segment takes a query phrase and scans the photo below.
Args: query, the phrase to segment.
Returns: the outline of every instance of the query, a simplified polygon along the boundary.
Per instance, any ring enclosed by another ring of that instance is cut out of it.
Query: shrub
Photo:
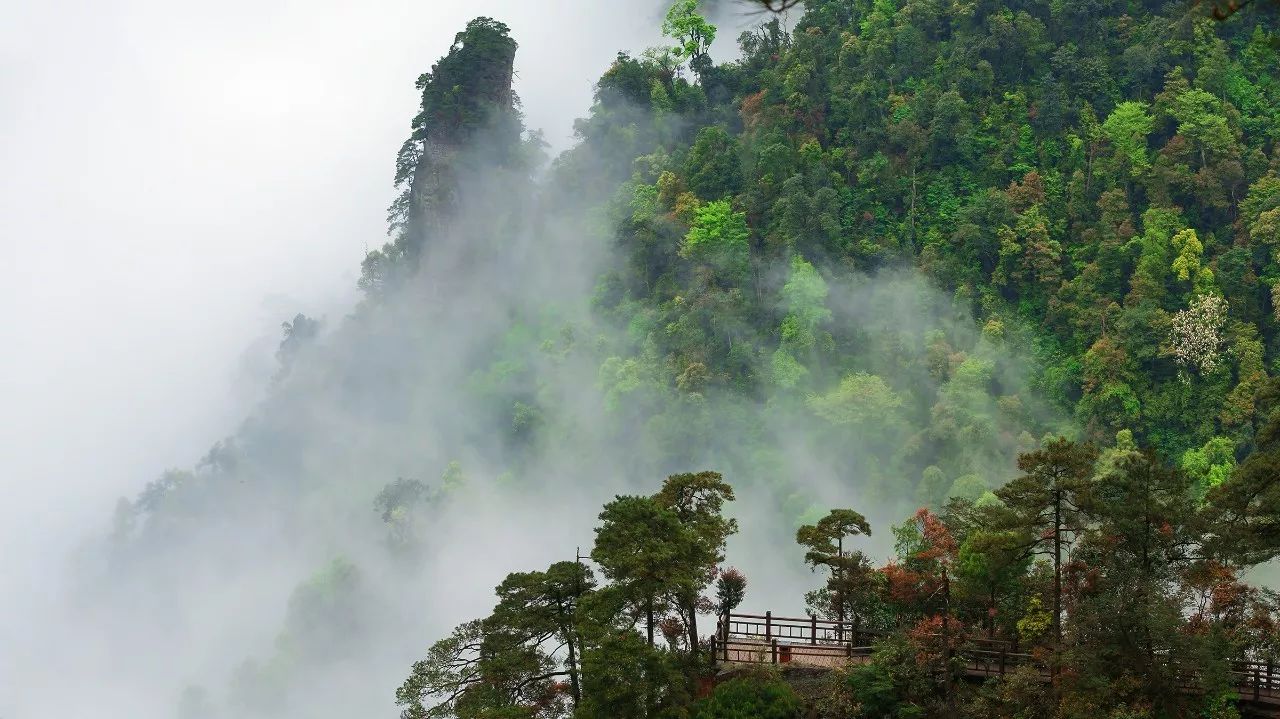
[[[718,686],[710,696],[699,704],[694,715],[695,719],[794,719],[801,714],[801,702],[790,686],[780,679],[768,677],[732,679]]]

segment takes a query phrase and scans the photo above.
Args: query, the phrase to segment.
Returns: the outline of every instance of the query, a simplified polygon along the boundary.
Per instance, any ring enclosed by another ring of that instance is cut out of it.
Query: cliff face
[[[412,132],[397,155],[395,184],[401,191],[387,212],[393,241],[365,256],[359,286],[369,295],[380,296],[417,275],[424,253],[439,250],[443,256],[432,261],[445,265],[436,275],[449,276],[450,272],[477,259],[487,243],[510,232],[510,218],[518,214],[528,193],[528,168],[521,138],[523,126],[512,84],[516,45],[505,24],[483,16],[470,22],[457,36],[447,55],[417,79],[416,88],[422,92],[420,110],[411,122]],[[440,240],[447,232],[456,235],[446,248]],[[480,212],[467,212],[465,208],[480,208]]]
[[[417,80],[422,93],[421,110],[413,121],[413,132],[401,152],[397,182],[405,186],[403,199],[392,210],[402,212],[405,251],[415,260],[428,240],[442,231],[459,210],[461,186],[468,171],[509,167],[518,161],[521,125],[512,84],[516,42],[510,38],[506,25],[488,18],[476,18],[457,37],[447,56]]]

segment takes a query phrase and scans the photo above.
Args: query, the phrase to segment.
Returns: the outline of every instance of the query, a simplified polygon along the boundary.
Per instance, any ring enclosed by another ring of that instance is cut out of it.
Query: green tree
[[[680,252],[682,256],[709,266],[723,279],[731,284],[738,284],[746,275],[750,253],[749,244],[750,230],[747,224],[745,213],[734,212],[728,200],[719,200],[704,204],[695,211],[693,223],[685,237]]]
[[[1280,555],[1280,410],[1280,379],[1272,378],[1256,397],[1258,425],[1252,449],[1227,480],[1210,490],[1207,497],[1214,544],[1219,552],[1247,564],[1265,562]]]
[[[583,655],[584,698],[574,716],[589,719],[679,719],[688,716],[687,708],[692,698],[687,679],[682,667],[666,652],[654,647],[634,632],[617,630],[604,633]]]
[[[790,275],[782,290],[782,296],[787,312],[781,327],[782,345],[796,353],[811,351],[817,345],[817,332],[820,324],[830,319],[832,315],[825,303],[829,291],[826,283],[814,267],[797,254],[792,258]]]
[[[698,0],[676,0],[667,13],[662,26],[663,33],[677,42],[674,52],[677,57],[683,60],[688,60],[695,71],[701,74],[710,66],[708,51],[715,38],[717,29],[698,13]]]
[[[582,635],[579,616],[579,603],[595,589],[591,572],[576,562],[558,562],[543,572],[511,573],[496,589],[498,603],[488,617],[459,625],[450,636],[434,643],[423,660],[414,663],[407,678],[395,694],[405,719],[555,717],[564,715],[580,703],[582,696]],[[561,687],[560,677],[569,677],[568,702]]]
[[[801,526],[797,531],[796,540],[806,551],[803,559],[815,571],[821,566],[830,573],[823,589],[806,597],[812,606],[843,624],[848,615],[859,616],[859,611],[865,609],[868,595],[873,586],[870,563],[860,550],[845,551],[845,540],[861,535],[870,536],[871,528],[864,516],[851,509],[834,509],[814,524]]]
[[[1191,478],[1197,488],[1198,493],[1202,495],[1211,489],[1220,485],[1229,477],[1236,465],[1235,456],[1235,442],[1225,437],[1214,437],[1199,448],[1188,449],[1183,454],[1179,463],[1180,468]]]
[[[480,659],[484,635],[480,621],[476,620],[457,627],[451,635],[434,643],[425,658],[414,663],[409,676],[396,692],[396,703],[403,708],[401,715],[405,719],[435,719],[462,715],[471,697],[480,694],[483,680],[483,669]],[[428,706],[429,701],[437,702]]]
[[[1235,143],[1233,134],[1223,113],[1222,105],[1218,98],[1201,89],[1189,89],[1177,95],[1174,99],[1170,111],[1177,123],[1177,130],[1179,134],[1192,140],[1199,150],[1201,166],[1207,165],[1209,156],[1224,155],[1232,149]]]
[[[1124,171],[1131,177],[1137,177],[1150,168],[1150,160],[1148,156],[1148,138],[1155,126],[1155,118],[1147,112],[1147,106],[1144,102],[1126,101],[1118,104],[1102,125],[1102,129],[1114,149]]]
[[[1047,554],[1052,562],[1053,582],[1052,631],[1055,647],[1062,642],[1063,585],[1062,569],[1065,558],[1064,550],[1085,527],[1081,507],[1098,453],[1091,445],[1081,445],[1060,437],[1050,441],[1038,450],[1018,456],[1018,468],[1024,473],[995,492],[1009,510],[1007,521],[1010,529],[1026,534],[1025,550],[1033,554]]]
[[[595,531],[596,537],[591,557],[600,567],[604,576],[617,584],[627,599],[643,613],[647,640],[651,647],[654,642],[654,633],[664,594],[687,577],[682,576],[682,560],[691,554],[692,539],[675,512],[649,497],[620,496],[605,506],[599,517],[601,524]]]
[[[487,622],[502,631],[517,635],[527,645],[542,645],[550,641],[567,649],[562,671],[569,677],[571,695],[575,706],[581,699],[580,661],[582,640],[578,626],[578,606],[582,597],[594,589],[595,583],[592,572],[579,563],[566,561],[552,564],[546,571],[510,574],[496,589],[498,603]]]
[[[701,198],[708,201],[719,200],[738,193],[742,187],[741,148],[737,139],[720,126],[711,126],[700,129],[685,161],[685,174],[689,188]]]
[[[723,561],[727,538],[738,531],[736,520],[723,517],[724,503],[734,499],[733,488],[725,482],[719,473],[706,471],[697,473],[683,473],[669,476],[658,493],[653,498],[659,506],[673,513],[688,536],[686,553],[678,559],[679,579],[670,590],[677,608],[681,612],[687,630],[689,651],[695,655],[698,650],[697,616],[702,593],[715,575],[717,565]]]
[[[1194,229],[1186,229],[1175,234],[1171,239],[1172,246],[1177,255],[1171,267],[1179,281],[1192,283],[1197,293],[1203,294],[1211,292],[1213,288],[1213,273],[1209,268],[1201,266],[1204,248]]]
[[[959,542],[955,567],[958,593],[965,599],[979,603],[982,608],[982,623],[987,630],[989,638],[994,638],[998,624],[1003,617],[1007,629],[1013,616],[1002,617],[1001,607],[1005,600],[1024,591],[1026,576],[1032,558],[1026,552],[1027,538],[1023,532],[1002,527],[1002,519],[1006,509],[1000,501],[952,499],[943,511],[942,520]]]
[[[861,430],[871,425],[882,424],[892,426],[903,403],[902,399],[878,376],[858,371],[843,378],[837,387],[827,394],[808,397],[808,405],[817,415],[833,424]]]
[[[483,156],[492,166],[513,166],[521,164],[520,141],[521,125],[511,85],[517,44],[505,24],[488,17],[477,17],[456,35],[448,54],[418,78],[416,85],[421,92],[421,111],[413,118],[411,134],[402,147],[396,159],[395,186],[403,190],[388,210],[388,218],[395,241],[369,254],[362,266],[361,288],[374,295],[384,291],[387,282],[414,268],[428,238],[439,234],[458,208],[457,172],[463,163],[453,163],[450,153],[465,151]],[[472,142],[482,132],[486,140],[482,143]]]
[[[349,645],[351,637],[365,634],[369,631],[370,593],[366,590],[364,576],[354,564],[345,558],[340,557],[331,561],[327,566],[294,589],[289,599],[282,634],[277,639],[277,648],[293,656],[322,660],[340,656],[344,646]]]
[[[436,496],[425,483],[414,479],[399,478],[380,490],[374,501],[374,508],[379,514],[388,531],[387,541],[391,549],[402,552],[414,549],[420,541],[421,510],[435,500]]]
[[[803,706],[795,691],[783,680],[770,677],[746,677],[731,679],[717,686],[711,695],[697,705],[693,712],[694,719],[796,719],[801,716]]]
[[[1194,633],[1184,631],[1184,611],[1181,581],[1194,564],[1201,540],[1196,504],[1189,477],[1148,453],[1128,453],[1106,474],[1091,485],[1084,503],[1090,526],[1072,558],[1090,570],[1092,581],[1085,584],[1075,598],[1072,616],[1072,654],[1077,671],[1115,681],[1126,674],[1143,677],[1130,699],[1140,699],[1171,716],[1185,712],[1184,699],[1178,690],[1191,666],[1211,677],[1214,659],[1203,651]]]

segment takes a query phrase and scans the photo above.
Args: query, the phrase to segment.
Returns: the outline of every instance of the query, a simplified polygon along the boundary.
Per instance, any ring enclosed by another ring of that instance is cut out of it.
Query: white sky
[[[83,535],[77,528],[107,522],[115,497],[133,493],[167,466],[189,466],[231,428],[256,396],[282,322],[298,311],[337,319],[355,298],[354,281],[364,249],[382,244],[394,156],[418,107],[414,79],[434,63],[469,18],[487,13],[509,24],[519,44],[517,85],[531,127],[542,127],[559,147],[567,145],[572,118],[586,113],[593,82],[620,48],[640,49],[657,41],[656,0],[630,3],[594,0],[353,3],[324,0],[225,0],[211,4],[146,0],[25,2],[0,0],[0,440],[0,591],[30,582]]]
[[[217,440],[231,433],[263,390],[282,322],[300,311],[337,322],[356,299],[355,281],[364,251],[382,244],[395,157],[419,102],[414,80],[438,59],[470,18],[486,14],[508,23],[519,44],[516,85],[530,128],[542,128],[557,151],[569,145],[572,119],[587,113],[593,82],[622,48],[637,52],[657,42],[663,0],[494,0],[450,1],[222,0],[213,4],[159,0],[0,0],[0,699],[19,681],[7,668],[31,666],[23,625],[60,594],[64,559],[90,532],[108,524],[116,497],[133,496],[167,467],[190,467]],[[725,27],[716,54],[731,52],[736,30]]]

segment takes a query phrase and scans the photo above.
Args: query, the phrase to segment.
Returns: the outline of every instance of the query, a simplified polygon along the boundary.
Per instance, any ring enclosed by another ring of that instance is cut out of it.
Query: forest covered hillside
[[[841,411],[855,397],[881,422],[901,418],[886,474],[896,486],[937,465],[950,480],[974,471],[994,482],[1000,475],[963,449],[979,439],[1014,447],[1023,430],[1035,436],[1058,411],[1088,438],[1109,444],[1121,430],[1213,485],[1253,447],[1255,394],[1277,367],[1277,258],[1269,210],[1274,204],[1275,56],[1268,30],[1249,13],[1223,25],[1177,4],[861,3],[811,3],[790,35],[771,25],[742,37],[742,62],[671,77],[659,60],[622,58],[601,80],[598,105],[581,127],[585,143],[560,163],[572,175],[575,153],[596,147],[642,160],[616,172],[628,184],[613,206],[624,224],[617,239],[629,262],[601,280],[595,306],[641,335],[636,362],[670,384],[695,367],[710,387],[767,397],[779,406],[809,412],[837,426],[858,426],[857,411]],[[968,342],[933,332],[872,351],[859,326],[829,315],[833,285],[908,264],[919,268],[982,333]],[[986,346],[1029,361],[1025,384],[1002,375],[1003,363],[982,357]],[[962,400],[966,382],[995,404],[978,412]],[[938,501],[947,489],[918,481],[923,500]],[[639,105],[653,118],[629,117]]]
[[[665,46],[621,53],[600,78],[573,147],[553,159],[524,123],[511,81],[519,66],[518,40],[499,19],[476,18],[417,84],[422,103],[395,163],[389,242],[363,260],[360,304],[346,317],[287,321],[271,392],[241,427],[189,470],[170,470],[117,507],[112,535],[85,563],[96,612],[149,616],[196,650],[176,668],[181,716],[346,716],[398,702],[407,717],[1234,716],[1231,660],[1277,661],[1277,596],[1244,577],[1280,552],[1280,154],[1280,54],[1275,15],[1261,2],[1217,20],[1208,5],[1127,1],[812,0],[741,35],[737,60],[716,63],[718,5],[679,0],[664,17]],[[837,672],[827,688],[805,698],[767,674],[709,687],[706,645],[717,617],[739,605],[748,596],[886,633],[869,668]],[[1039,668],[980,687],[953,677],[964,642],[984,637],[1028,654]],[[476,593],[509,571],[551,565],[502,580],[493,611],[431,645],[459,621],[485,614]],[[242,621],[232,608],[248,602],[281,610]],[[591,545],[590,517],[603,503],[588,566],[570,550]]]

